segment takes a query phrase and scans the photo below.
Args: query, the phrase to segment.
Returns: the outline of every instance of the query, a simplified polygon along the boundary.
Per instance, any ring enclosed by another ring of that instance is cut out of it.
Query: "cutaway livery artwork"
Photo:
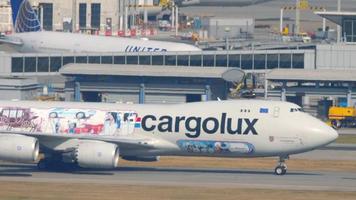
[[[55,134],[80,134],[113,135],[128,135],[134,132],[135,127],[139,127],[136,122],[141,120],[134,111],[106,111],[90,109],[68,109],[62,108],[40,109],[16,107],[4,107],[0,109],[0,130],[26,132],[52,133]]]
[[[225,154],[232,153],[249,154],[253,153],[255,147],[251,144],[246,142],[241,142],[219,141],[213,141],[191,140],[179,140],[177,143],[181,149],[187,152],[192,153],[213,154]]]

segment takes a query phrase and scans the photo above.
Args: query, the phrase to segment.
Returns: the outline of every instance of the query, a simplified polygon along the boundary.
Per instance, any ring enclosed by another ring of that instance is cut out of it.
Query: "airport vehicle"
[[[32,123],[42,122],[35,131],[23,126],[17,126],[8,131],[7,125],[0,125],[0,160],[26,162],[36,161],[40,152],[45,155],[38,163],[38,169],[49,169],[59,166],[77,165],[84,168],[114,168],[118,166],[119,156],[123,159],[139,161],[158,161],[159,156],[196,156],[219,157],[280,157],[274,173],[281,176],[288,170],[285,161],[290,155],[309,151],[333,142],[338,136],[335,130],[321,121],[302,111],[299,106],[286,102],[255,100],[232,100],[230,101],[216,101],[176,104],[123,104],[68,102],[38,102],[16,101],[0,101],[0,108],[10,108],[27,109],[38,119]],[[80,110],[84,113],[88,110],[96,110],[90,118],[72,120],[72,114],[62,114],[62,118],[53,118],[48,115],[59,108],[69,113]],[[73,135],[66,133],[71,127]],[[85,127],[80,130],[75,129],[75,127]],[[87,124],[93,124],[88,128]],[[125,123],[125,114],[127,119]]]
[[[341,107],[333,106],[329,108],[328,117],[332,127],[336,129],[338,129],[342,127],[355,127],[356,125],[356,109],[353,107]]]
[[[57,52],[103,52],[107,53],[118,52],[146,52],[169,51],[202,51],[199,48],[189,44],[161,41],[145,40],[128,38],[112,37],[92,35],[57,32],[43,31],[41,27],[36,13],[32,8],[28,0],[12,0],[11,4],[13,11],[13,20],[15,33],[0,38],[0,44],[6,44],[14,46],[19,52]]]

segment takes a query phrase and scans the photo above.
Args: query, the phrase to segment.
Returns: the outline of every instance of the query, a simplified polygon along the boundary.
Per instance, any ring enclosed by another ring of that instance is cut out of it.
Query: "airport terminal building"
[[[139,103],[140,90],[143,84],[146,92],[152,94],[147,96],[145,103],[164,102],[171,103],[195,101],[207,99],[228,99],[229,91],[233,86],[234,79],[224,80],[223,75],[226,71],[233,69],[243,70],[247,72],[256,73],[261,80],[255,82],[263,83],[263,75],[266,71],[274,69],[315,69],[315,56],[313,50],[261,50],[247,51],[235,50],[232,51],[173,52],[125,53],[106,54],[102,53],[72,53],[52,54],[38,53],[34,54],[4,53],[0,55],[0,60],[2,64],[1,73],[8,76],[27,77],[37,77],[39,84],[46,85],[64,96],[66,100],[75,100],[74,83],[80,84],[80,89],[84,100],[91,95],[90,100],[95,101],[125,102]],[[240,77],[236,75],[236,83]],[[116,74],[109,73],[116,70]],[[54,79],[50,77],[62,77]],[[97,71],[92,73],[93,68]]]
[[[353,78],[341,77],[346,72],[352,74],[356,57],[356,46],[347,44],[330,45],[326,44],[320,44],[311,49],[243,50],[191,52],[155,52],[113,53],[109,54],[101,53],[37,53],[33,54],[5,53],[0,54],[1,73],[6,76],[35,78],[38,82],[38,88],[41,93],[43,85],[50,88],[50,92],[55,93],[63,99],[70,100],[145,103],[173,103],[197,101],[213,99],[227,99],[234,86],[234,79],[225,80],[223,74],[231,69],[240,69],[249,74],[253,74],[253,82],[258,97],[279,100],[288,100],[308,107],[316,107],[319,100],[327,98],[339,102],[346,102],[352,106],[356,100]],[[235,74],[237,82],[240,77]],[[312,71],[314,76],[308,76]]]

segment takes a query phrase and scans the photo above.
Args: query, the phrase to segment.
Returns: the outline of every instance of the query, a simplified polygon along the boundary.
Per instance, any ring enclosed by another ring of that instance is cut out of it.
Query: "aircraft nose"
[[[339,135],[337,131],[331,127],[327,125],[324,123],[322,123],[323,127],[321,129],[322,133],[323,132],[325,136],[324,135],[327,144],[328,144],[335,141],[338,137]]]
[[[312,127],[310,131],[313,139],[312,143],[316,144],[314,145],[317,146],[323,146],[333,142],[337,139],[339,135],[338,135],[337,131],[323,122],[318,120],[318,122],[314,122]]]

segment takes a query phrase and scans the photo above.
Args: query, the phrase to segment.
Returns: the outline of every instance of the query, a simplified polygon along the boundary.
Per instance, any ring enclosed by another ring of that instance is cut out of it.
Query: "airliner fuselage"
[[[151,52],[174,51],[201,51],[201,49],[189,44],[171,42],[150,40],[145,40],[126,38],[101,36],[81,34],[77,34],[60,32],[54,32],[41,31],[37,32],[31,32],[15,33],[6,37],[11,41],[17,42],[21,44],[15,46],[19,52],[27,53],[40,52],[56,52],[54,53],[63,52],[72,52],[76,53],[81,52],[95,52],[104,53],[127,52]]]

